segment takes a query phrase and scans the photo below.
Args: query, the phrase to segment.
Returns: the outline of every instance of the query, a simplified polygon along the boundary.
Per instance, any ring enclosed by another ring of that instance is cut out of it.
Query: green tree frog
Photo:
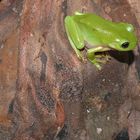
[[[71,45],[78,57],[78,58],[83,59],[83,55],[82,52],[85,48],[88,60],[94,64],[99,70],[101,69],[101,65],[104,61],[102,60],[106,57],[105,56],[100,54],[97,55],[98,52],[102,52],[111,50],[124,51],[128,51],[132,50],[136,47],[137,43],[137,39],[134,33],[134,29],[133,25],[127,23],[119,22],[120,23],[110,21],[91,13],[84,13],[74,12],[76,13],[72,16],[66,16],[65,21],[65,27],[68,38]]]

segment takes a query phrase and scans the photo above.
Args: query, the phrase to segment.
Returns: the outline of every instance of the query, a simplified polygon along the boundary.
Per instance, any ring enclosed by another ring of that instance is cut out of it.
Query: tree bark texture
[[[110,20],[128,22],[134,25],[138,38],[140,35],[140,14],[138,5],[140,5],[139,0],[74,0],[1,0],[0,3],[0,140],[123,140],[140,140],[140,87],[139,83],[140,77],[140,67],[139,46],[132,52],[127,52],[123,53],[119,52],[109,52],[112,58],[108,63],[104,65],[102,71],[97,71],[95,67],[89,62],[81,62],[76,56],[68,41],[64,27],[64,18],[68,15],[72,15],[75,11],[95,13]]]

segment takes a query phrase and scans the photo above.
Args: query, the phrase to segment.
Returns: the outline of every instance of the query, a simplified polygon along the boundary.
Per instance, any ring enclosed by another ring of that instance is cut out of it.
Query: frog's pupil
[[[129,42],[125,42],[121,45],[122,47],[123,48],[128,48],[129,44]]]

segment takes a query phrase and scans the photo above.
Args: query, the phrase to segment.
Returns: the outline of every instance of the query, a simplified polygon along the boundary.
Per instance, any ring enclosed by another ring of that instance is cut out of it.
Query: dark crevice
[[[128,130],[125,128],[119,132],[115,137],[113,140],[129,140],[129,137]]]
[[[67,15],[67,0],[64,0],[62,4],[62,12],[64,13],[64,17],[68,16]]]

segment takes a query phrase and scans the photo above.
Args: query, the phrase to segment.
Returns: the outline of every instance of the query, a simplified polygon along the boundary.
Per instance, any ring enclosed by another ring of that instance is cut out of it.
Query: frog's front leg
[[[80,29],[77,23],[75,22],[73,17],[67,16],[65,19],[65,26],[67,35],[69,40],[72,47],[76,53],[78,57],[78,58],[83,59],[83,57],[80,51],[80,50],[84,48],[84,39]]]
[[[111,50],[109,48],[100,46],[99,47],[93,48],[87,50],[87,57],[90,61],[91,62],[100,70],[101,70],[101,66],[100,63],[104,63],[107,61],[103,60],[99,60],[98,58],[102,58],[104,56],[97,54],[99,55],[95,55],[95,53],[100,52]]]

